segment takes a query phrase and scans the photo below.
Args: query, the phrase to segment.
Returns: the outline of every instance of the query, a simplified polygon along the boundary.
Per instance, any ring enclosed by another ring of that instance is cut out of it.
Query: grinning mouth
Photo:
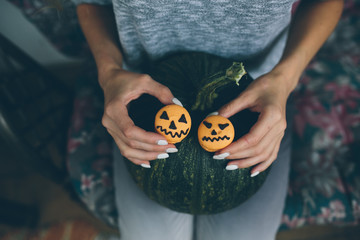
[[[227,137],[226,135],[222,137],[219,137],[221,136],[212,138],[204,136],[202,139],[202,141],[211,141],[211,142],[223,140],[225,139],[230,140],[230,137]]]
[[[182,135],[187,135],[189,130],[189,128],[184,132],[182,129],[179,134],[178,132],[167,131],[167,129],[163,129],[162,126],[157,126],[156,128],[160,130],[162,132],[166,134],[164,135],[171,135],[172,138],[179,137],[177,138],[181,138]]]

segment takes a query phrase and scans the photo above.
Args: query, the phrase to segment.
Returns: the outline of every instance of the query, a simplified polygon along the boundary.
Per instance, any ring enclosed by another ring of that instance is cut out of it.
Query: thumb
[[[246,93],[246,91],[242,93],[238,96],[238,97],[221,107],[218,111],[219,115],[228,118],[239,112],[252,106],[254,99]]]
[[[148,84],[146,91],[149,94],[155,97],[162,103],[165,105],[172,104],[174,103],[173,99],[175,99],[169,88],[159,83],[154,80],[152,80],[151,83]]]

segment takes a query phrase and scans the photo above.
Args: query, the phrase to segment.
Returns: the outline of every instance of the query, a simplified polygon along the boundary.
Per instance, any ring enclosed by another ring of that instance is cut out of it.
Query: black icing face
[[[170,119],[168,114],[167,111],[163,111],[161,115],[160,114],[160,119],[162,119],[163,125],[158,125],[157,128],[158,129],[166,135],[170,135],[172,138],[176,138],[176,137],[180,138],[184,135],[188,135],[189,127],[187,126],[188,122],[185,116],[185,114],[181,114],[179,118],[178,119],[174,116]]]
[[[177,105],[168,105],[159,111],[156,117],[155,122],[155,127],[158,132],[164,136],[168,141],[172,143],[180,141],[187,136],[190,130],[191,126],[191,119],[189,114],[186,109]]]
[[[212,141],[210,142],[226,140],[231,140],[229,139],[231,138],[226,135],[220,135],[222,134],[224,129],[226,129],[229,125],[229,123],[218,123],[213,125],[213,124],[204,120],[202,123],[208,130],[209,128],[210,135],[206,136],[203,136],[202,139],[204,141]]]
[[[223,148],[230,144],[233,140],[235,135],[234,128],[232,124],[228,119],[218,115],[213,115],[204,119],[199,126],[198,131],[198,139],[201,146],[206,150],[210,152],[214,152],[215,151]]]

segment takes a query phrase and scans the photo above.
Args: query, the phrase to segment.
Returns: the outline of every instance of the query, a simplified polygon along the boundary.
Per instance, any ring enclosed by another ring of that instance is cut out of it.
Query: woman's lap
[[[159,240],[188,240],[192,239],[194,228],[196,229],[196,240],[241,239],[247,240],[258,239],[266,240],[274,239],[280,223],[285,201],[288,183],[288,178],[290,161],[291,137],[291,132],[286,132],[285,136],[281,145],[277,160],[273,164],[270,172],[264,184],[255,195],[251,197],[248,201],[233,209],[222,213],[211,215],[193,216],[189,214],[179,213],[166,208],[149,199],[136,185],[127,171],[124,161],[117,147],[114,147],[114,174],[116,198],[116,203],[119,214],[119,228],[122,240],[141,240],[143,239],[150,240],[154,239]]]
[[[115,190],[116,202],[119,218],[119,228],[122,240],[154,240],[189,240],[192,238],[193,228],[193,216],[189,214],[180,213],[173,211],[158,204],[150,199],[138,188],[128,172],[127,173],[125,162],[127,160],[122,157],[116,145],[114,148],[114,172]]]
[[[257,193],[248,200],[239,206],[235,208],[225,212],[213,215],[197,216],[196,228],[197,240],[225,239],[230,240],[259,240],[274,240],[280,224],[286,198],[290,165],[290,153],[291,139],[289,134],[283,139],[277,160],[272,164],[272,168],[266,180]]]

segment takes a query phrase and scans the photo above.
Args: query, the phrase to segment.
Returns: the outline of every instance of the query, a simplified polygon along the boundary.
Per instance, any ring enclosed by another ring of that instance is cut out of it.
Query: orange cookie
[[[174,105],[168,105],[164,107],[159,110],[155,117],[155,128],[158,133],[164,136],[169,143],[177,143],[183,140],[187,136],[190,131],[191,127],[191,120],[190,116],[188,112],[185,108],[178,105],[172,104]]]
[[[235,133],[233,125],[230,120],[224,117],[216,115],[212,115],[205,118],[201,123],[198,129],[198,139],[200,144],[206,151],[210,152],[214,152],[221,149],[226,147],[233,141]]]

